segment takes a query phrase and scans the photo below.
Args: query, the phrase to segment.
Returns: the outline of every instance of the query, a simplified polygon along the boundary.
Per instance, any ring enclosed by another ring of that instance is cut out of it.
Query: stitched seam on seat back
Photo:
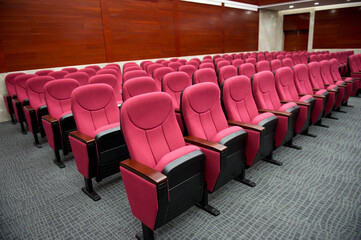
[[[150,143],[148,136],[148,131],[147,130],[143,130],[145,131],[145,135],[147,140],[148,145],[153,157],[153,161],[154,165],[156,165],[155,154],[154,156],[153,150]]]
[[[93,117],[92,111],[89,111],[90,113],[91,118],[93,126],[93,129],[96,130],[96,128]]]
[[[198,114],[199,120],[202,127],[203,133],[205,136],[207,138],[208,138],[206,134],[205,135],[205,130],[203,124],[201,120],[200,114]],[[207,139],[207,140],[208,140],[209,139]]]
[[[106,117],[108,124],[110,124],[110,120],[109,120],[107,112],[105,108],[104,109],[103,108],[104,114]]]
[[[161,125],[162,132],[165,140],[167,144],[168,148],[169,151],[167,152],[171,152],[172,151],[170,147],[169,143],[164,131],[163,125]]]
[[[218,129],[216,124],[214,120],[213,113],[210,109],[210,113],[212,120],[213,124],[217,132],[217,133],[221,130]]]

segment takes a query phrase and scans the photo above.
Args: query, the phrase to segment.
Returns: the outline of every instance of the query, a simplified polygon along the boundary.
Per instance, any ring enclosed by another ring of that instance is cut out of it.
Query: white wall
[[[284,43],[283,24],[283,15],[281,15],[276,11],[263,10],[259,10],[259,30],[258,51],[282,51]]]

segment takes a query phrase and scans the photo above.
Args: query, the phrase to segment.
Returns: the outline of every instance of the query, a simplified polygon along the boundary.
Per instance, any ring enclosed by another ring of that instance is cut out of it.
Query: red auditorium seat
[[[90,68],[96,71],[96,72],[102,69],[97,65],[91,65],[84,68]]]
[[[304,135],[312,137],[316,137],[316,136],[308,133],[309,126],[311,125],[311,119],[314,106],[316,100],[310,95],[306,95],[299,97],[294,81],[293,70],[287,67],[283,67],[275,71],[275,77],[276,89],[279,97],[282,103],[294,102],[300,107],[300,111],[297,118],[295,125],[295,132],[300,133]]]
[[[187,61],[186,59],[179,59],[178,62],[182,64],[180,65],[184,65],[188,62]]]
[[[357,57],[356,55],[352,55],[348,57],[347,63],[349,70],[350,71],[349,76],[353,78],[355,82],[355,85],[353,89],[352,96],[356,96],[360,87],[361,71],[361,69],[359,69],[357,61]]]
[[[271,71],[273,72],[282,67],[282,63],[281,60],[277,59],[273,60],[270,62]]]
[[[153,75],[153,73],[155,69],[163,67],[163,66],[162,64],[152,63],[153,64],[150,64],[147,66],[147,70],[146,70],[150,77],[154,76]]]
[[[183,66],[180,66],[178,70],[179,71],[180,71],[184,72],[188,74],[191,80],[193,77],[193,73],[198,69],[192,65],[187,65],[187,64]]]
[[[334,81],[331,72],[331,66],[330,61],[326,60],[324,60],[319,63],[320,65],[320,71],[322,79],[326,87],[327,86],[335,85],[339,87],[339,93],[337,94],[343,94],[344,96],[341,102],[342,106],[343,105],[348,101],[348,99],[352,92],[352,85],[347,85],[346,82],[342,81]]]
[[[209,68],[214,70],[215,68],[214,64],[211,62],[205,62],[207,63],[203,63],[199,65],[199,69]]]
[[[77,80],[80,86],[88,84],[89,76],[84,72],[72,72],[74,73],[70,73],[64,76],[64,78],[69,78]]]
[[[200,69],[196,71],[193,75],[193,79],[192,80],[193,84],[196,84],[206,82],[211,82],[217,85],[218,86],[217,76],[215,70],[213,69],[207,68],[203,68],[205,69]]]
[[[282,145],[294,148],[299,150],[301,147],[294,145],[292,142],[296,120],[300,109],[295,103],[290,103],[282,104],[277,93],[275,85],[275,80],[272,72],[268,71],[257,73],[251,78],[252,84],[252,88],[255,101],[259,109],[259,112],[271,112],[275,114],[278,118],[278,123],[275,134],[275,146],[279,147]]]
[[[254,65],[258,62],[257,61],[255,58],[247,58],[245,61],[245,63],[250,63]]]
[[[274,60],[274,58],[272,54],[267,54],[265,55],[266,59],[265,60],[269,62],[273,60]]]
[[[110,74],[116,77],[116,78],[119,82],[120,87],[121,86],[122,80],[122,75],[119,69],[118,71],[113,68],[104,68],[102,69],[98,71],[97,71],[96,75],[109,74]]]
[[[74,79],[60,79],[56,81],[51,81],[45,84],[44,89],[44,95],[46,104],[49,114],[42,117],[42,122],[44,129],[49,145],[53,149],[55,156],[54,162],[58,167],[63,168],[65,167],[64,163],[61,160],[60,154],[60,150],[62,150],[64,155],[66,155],[71,152],[71,148],[68,136],[70,132],[76,130],[76,126],[71,110],[71,94],[73,90],[79,86],[79,82]]]
[[[244,60],[242,59],[236,59],[232,61],[232,65],[236,67],[238,69],[239,66],[243,64],[244,64]]]
[[[342,81],[346,82],[347,86],[351,86],[352,91],[349,93],[347,92],[348,90],[346,89],[346,97],[349,95],[350,96],[351,96],[355,88],[357,88],[357,87],[359,83],[359,79],[354,79],[349,77],[347,78],[342,78],[339,71],[339,65],[337,60],[335,59],[331,59],[330,62],[330,69],[331,75],[333,79],[335,82]],[[344,105],[347,106],[347,100]],[[347,97],[346,99],[348,99]]]
[[[264,60],[265,61],[260,61],[256,63],[255,68],[256,72],[269,71],[271,71],[270,64],[269,62]]]
[[[123,86],[123,100],[125,101],[130,98],[141,94],[160,91],[157,87],[154,79],[148,76],[144,76],[146,77],[141,77],[133,78],[125,82]]]
[[[308,63],[315,62],[317,62],[318,61],[317,56],[316,54],[311,54],[308,58]]]
[[[227,61],[223,58],[217,58],[214,60],[214,64],[216,65],[219,63],[217,62],[225,61]]]
[[[177,71],[180,66],[182,66],[182,64],[178,62],[172,62],[168,64],[168,67],[172,68],[174,71]]]
[[[316,99],[315,105],[312,114],[312,123],[322,127],[329,127],[321,123],[323,115],[327,114],[331,111],[333,102],[329,103],[330,107],[326,109],[326,104],[328,101],[332,101],[332,99],[329,100],[329,94],[326,90],[322,90],[314,91],[313,90],[309,77],[308,69],[307,65],[303,64],[298,64],[293,67],[294,79],[295,85],[297,90],[300,97],[302,97],[306,95],[310,95]]]
[[[281,55],[277,55],[276,59],[280,60],[281,61],[285,58],[284,55],[280,54]]]
[[[257,55],[257,62],[264,61],[266,60],[265,55],[261,53]]]
[[[246,76],[251,79],[251,78],[255,73],[255,65],[251,63],[246,63],[239,66],[238,71],[239,75],[243,75]]]
[[[12,103],[12,99],[16,98],[16,91],[15,87],[14,80],[17,76],[24,75],[26,75],[23,73],[14,73],[10,74],[7,74],[5,78],[5,83],[7,90],[8,94],[3,95],[3,98],[8,112],[11,118],[12,123],[15,124],[16,124],[16,119],[14,115],[14,109]]]
[[[199,63],[197,64],[201,64],[201,60],[198,58],[193,58],[190,60],[188,61],[195,61]]]
[[[22,134],[27,134],[24,124],[25,119],[23,107],[29,105],[28,94],[27,96],[26,87],[26,81],[31,78],[38,76],[34,74],[22,74],[15,77],[14,82],[15,89],[16,93],[16,98],[12,98],[12,105],[17,120],[20,124]]]
[[[40,70],[36,72],[35,71],[35,75],[40,76],[46,76],[50,73],[54,71],[52,70]]]
[[[162,64],[164,66],[169,66],[167,65],[171,62],[167,60],[163,61]]]
[[[189,135],[185,138],[192,141],[190,142],[199,146],[206,156],[205,165],[205,177],[208,191],[213,192],[221,187],[233,179],[237,180],[252,187],[256,184],[245,178],[245,150],[247,139],[247,134],[240,126],[229,126],[222,110],[220,99],[220,91],[219,87],[211,83],[207,82],[190,86],[184,90],[181,96],[181,112],[185,127],[185,132]],[[218,146],[217,150],[212,146]]]
[[[286,58],[282,60],[282,66],[284,67],[288,67],[292,68],[294,65],[294,63],[292,59],[290,58]]]
[[[330,94],[329,99],[334,100],[331,102],[333,102],[332,106],[326,104],[326,108],[331,107],[331,111],[334,107],[336,109],[340,107],[342,100],[344,96],[344,92],[343,91],[340,95],[339,88],[335,85],[325,86],[322,79],[320,70],[320,66],[318,62],[312,62],[307,65],[309,70],[309,76],[311,84],[314,90],[315,91],[322,90],[326,90],[331,93]],[[331,112],[325,117],[336,119],[337,118],[331,117]],[[328,112],[327,108],[324,112]]]
[[[144,70],[146,71],[146,66],[145,65],[153,63],[152,61],[146,60],[147,61],[143,61],[140,63],[140,67]]]
[[[123,73],[125,74],[127,72],[137,70],[142,70],[142,68],[141,67],[136,65],[137,66],[131,65],[130,66],[124,67]]]
[[[128,67],[138,66],[139,68],[139,65],[135,62],[128,62],[123,65],[123,70]],[[162,60],[157,60],[160,61]]]
[[[73,73],[78,71],[78,69],[74,67],[69,67],[67,68],[63,68],[62,71],[67,71],[69,73]]]
[[[92,177],[99,181],[109,176],[119,172],[119,162],[130,157],[120,129],[120,124],[119,111],[113,88],[107,84],[90,84],[79,87],[73,90],[71,98],[71,107],[77,127],[77,130],[69,133],[69,139],[78,171],[84,176],[85,186],[81,190],[96,202],[101,197],[93,190]]]
[[[114,92],[114,95],[118,105],[120,107],[123,102],[121,91],[121,88],[119,80],[112,74],[102,74],[94,76],[90,78],[89,79],[89,84],[95,84],[104,83],[109,85],[113,88]]]
[[[298,53],[294,53],[292,57],[294,64],[295,65],[302,63],[300,56]]]
[[[225,66],[220,69],[219,68],[218,76],[218,80],[220,86],[226,79],[227,79],[238,75],[236,67],[232,65],[227,65],[229,66]]]
[[[48,81],[56,80],[52,77],[48,76],[39,76],[31,78],[26,81],[26,91],[28,95],[29,102],[29,106],[24,106],[24,113],[29,130],[33,133],[34,138],[35,142],[35,146],[39,148],[42,147],[39,141],[37,133],[40,131],[41,137],[45,137],[45,134],[42,123],[42,116],[49,114],[47,109],[46,104],[44,97],[44,86]]]
[[[187,62],[186,65],[192,65],[196,68],[198,69],[198,68],[200,64],[201,63],[194,60],[191,60]]]
[[[184,127],[183,122],[181,118],[180,111],[180,97],[183,90],[188,87],[192,85],[192,81],[190,77],[186,73],[182,72],[174,72],[166,74],[163,78],[162,83],[162,91],[168,93],[170,96],[172,100],[174,109],[175,109],[177,121],[182,132],[184,132]]]
[[[78,71],[79,72],[83,72],[87,74],[89,78],[96,75],[96,71],[94,69],[90,68],[85,68]]]
[[[177,124],[173,109],[172,102],[168,94],[161,93],[150,93],[137,96],[126,101],[121,109],[121,125],[131,158],[120,163],[120,170],[132,213],[142,224],[142,233],[137,233],[137,239],[154,239],[154,230],[158,229],[196,204],[214,215],[218,215],[219,211],[208,205],[208,200],[204,178],[204,162],[205,156],[199,148],[193,145],[187,145]]]
[[[302,52],[301,54],[300,52],[300,59],[302,64],[307,64],[308,62],[308,58],[306,54],[307,53]]]
[[[156,69],[153,74],[153,77],[155,81],[157,89],[160,91],[161,91],[161,87],[162,85],[161,83],[164,76],[169,73],[175,71],[172,68],[168,67],[163,67]]]
[[[273,159],[272,155],[274,144],[274,135],[278,122],[278,118],[273,114],[268,112],[266,113],[259,113],[255,102],[252,95],[251,83],[249,78],[245,76],[237,76],[228,79],[222,83],[221,87],[222,91],[222,101],[228,121],[228,124],[233,124],[241,126],[248,134],[245,154],[247,159],[246,163],[247,167],[253,166],[252,164],[261,159],[279,165],[283,164]]]
[[[132,71],[131,71],[124,73],[123,80],[123,84],[128,80],[133,78],[145,76],[149,76],[147,72],[143,70],[134,70]]]

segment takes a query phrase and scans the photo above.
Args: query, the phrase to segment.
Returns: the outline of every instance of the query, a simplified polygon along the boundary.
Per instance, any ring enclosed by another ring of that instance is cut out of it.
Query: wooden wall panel
[[[283,28],[284,31],[293,30],[302,30],[309,29],[309,25],[310,13],[303,13],[301,14],[296,14],[288,15],[284,15]]]
[[[258,51],[258,42],[259,20],[259,16],[258,12],[242,10],[238,9],[230,8],[224,8],[224,31],[225,37],[224,52],[250,51]]]
[[[218,53],[222,52],[222,8],[218,6],[214,6],[180,1],[178,8],[179,35],[180,55],[186,56],[187,55],[194,55],[212,53]]]
[[[55,67],[105,62],[122,61],[151,58],[157,58],[253,50],[257,50],[258,42],[258,12],[246,11],[217,6],[192,3],[175,0],[65,0],[61,1],[53,0],[0,0],[0,72]]]
[[[175,52],[173,14],[173,1],[166,0],[152,1],[128,0],[107,0],[109,16],[109,21],[111,36],[110,42],[112,50],[112,58],[108,61],[116,61],[136,59],[157,58],[175,56]]]
[[[287,31],[283,32],[285,33],[284,38],[284,50],[286,51],[307,50],[308,42],[308,29],[306,30],[301,30]]]
[[[315,24],[314,29],[313,48],[316,49],[343,48],[361,48],[361,23],[360,25],[361,7],[353,7],[351,8],[335,9],[331,10],[317,11],[315,13]]]
[[[0,2],[0,39],[6,63],[6,69],[10,71],[41,68],[101,62],[106,60],[105,55],[103,34],[101,20],[100,6],[98,0],[64,0],[60,1],[52,0],[10,0]]]

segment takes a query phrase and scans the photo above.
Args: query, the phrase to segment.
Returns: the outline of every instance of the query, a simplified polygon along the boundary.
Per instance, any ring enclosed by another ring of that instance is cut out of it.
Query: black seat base
[[[81,190],[94,201],[97,201],[101,199],[101,197],[95,192],[93,188],[92,181],[93,180],[84,178],[85,183],[85,187],[82,187]]]
[[[287,147],[299,150],[302,150],[302,147],[297,145],[293,144],[292,140],[288,142],[283,146]]]
[[[255,187],[256,185],[256,183],[255,183],[250,180],[240,176],[236,176],[238,177],[234,178],[235,180],[240,182],[246,185],[251,187]]]
[[[267,162],[278,166],[282,166],[283,164],[283,163],[272,158],[264,158],[263,160]]]

